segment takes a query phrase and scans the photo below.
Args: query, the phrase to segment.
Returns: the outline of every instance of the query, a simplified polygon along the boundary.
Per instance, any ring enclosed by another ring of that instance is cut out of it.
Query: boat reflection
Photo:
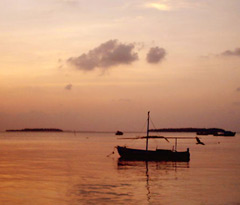
[[[173,170],[177,171],[178,168],[189,168],[189,162],[185,162],[171,161],[139,161],[129,160],[125,160],[121,158],[119,158],[118,161],[118,169],[127,169],[133,166],[138,167],[143,167],[143,165],[146,165],[146,169],[148,169],[148,165],[152,166],[151,167],[155,166],[157,170]]]
[[[151,183],[152,183],[157,180],[160,180],[166,177],[163,176],[169,175],[172,176],[171,172],[177,172],[178,170],[182,170],[188,168],[189,168],[189,162],[182,162],[162,161],[133,161],[125,160],[121,158],[119,158],[117,164],[117,169],[121,171],[129,172],[130,173],[125,173],[126,175],[129,174],[139,174],[139,172],[144,173],[145,173],[145,177],[146,185],[145,184],[146,189],[146,193],[147,201],[150,202],[151,200]],[[138,172],[135,171],[137,170]],[[159,178],[160,175],[160,179]]]

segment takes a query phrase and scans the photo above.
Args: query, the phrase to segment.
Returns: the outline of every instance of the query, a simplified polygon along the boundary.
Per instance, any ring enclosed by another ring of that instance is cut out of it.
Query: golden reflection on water
[[[190,147],[191,159],[189,163],[185,162],[147,162],[125,161],[118,160],[117,154],[106,157],[118,142],[113,134],[99,133],[90,134],[83,133],[79,134],[67,133],[0,133],[0,204],[61,204],[66,205],[73,204],[235,204],[240,203],[240,178],[239,174],[240,164],[239,138],[225,139],[205,138],[206,147],[200,147],[194,143],[188,142],[185,146]],[[220,140],[222,143],[214,143]]]
[[[145,183],[146,193],[146,201],[150,203],[151,201],[151,182],[156,179],[155,178],[154,174],[165,175],[163,174],[168,174],[168,172],[173,172],[171,171],[177,172],[179,168],[180,169],[185,168],[189,168],[189,162],[166,162],[146,161],[132,161],[122,160],[120,157],[118,160],[118,170],[123,170],[126,172],[138,171],[142,169],[143,171],[145,168],[145,177],[146,185]],[[164,190],[161,191],[164,192]],[[150,175],[152,174],[153,176]]]

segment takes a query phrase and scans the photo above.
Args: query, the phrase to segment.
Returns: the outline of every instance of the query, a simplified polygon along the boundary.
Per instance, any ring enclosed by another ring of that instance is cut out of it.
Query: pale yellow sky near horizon
[[[0,58],[0,130],[42,127],[53,127],[69,130],[97,130],[101,131],[130,130],[140,130],[145,121],[147,111],[151,110],[152,119],[158,128],[167,127],[218,127],[231,130],[240,131],[240,0],[199,0],[138,0],[126,1],[92,0],[88,1],[78,0],[1,0],[0,5]],[[147,54],[150,58],[146,59]]]

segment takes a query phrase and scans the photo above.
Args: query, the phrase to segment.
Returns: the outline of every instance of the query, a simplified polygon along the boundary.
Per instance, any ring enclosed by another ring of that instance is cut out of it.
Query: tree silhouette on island
[[[5,130],[8,132],[63,132],[63,130],[55,128],[26,128],[24,129],[20,129],[20,130],[18,129],[14,130],[16,129]]]

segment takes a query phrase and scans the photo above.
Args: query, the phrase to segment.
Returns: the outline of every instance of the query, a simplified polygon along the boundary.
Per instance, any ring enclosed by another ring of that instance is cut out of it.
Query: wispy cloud
[[[121,43],[117,40],[110,40],[106,42],[95,48],[91,50],[86,53],[84,53],[77,57],[72,57],[67,60],[68,63],[76,68],[80,70],[87,71],[91,71],[98,67],[98,68],[107,69],[113,66],[117,66],[123,64],[130,64],[135,61],[138,60],[138,54],[134,51],[135,47],[136,46],[132,43],[128,44]]]
[[[240,48],[236,48],[235,50],[227,50],[221,53],[222,56],[227,56],[225,57],[232,56],[236,56],[240,57]]]
[[[147,54],[147,58],[146,58],[148,63],[156,64],[157,63],[161,62],[164,58],[166,54],[166,52],[164,48],[154,47],[152,48],[150,48],[149,52]]]

